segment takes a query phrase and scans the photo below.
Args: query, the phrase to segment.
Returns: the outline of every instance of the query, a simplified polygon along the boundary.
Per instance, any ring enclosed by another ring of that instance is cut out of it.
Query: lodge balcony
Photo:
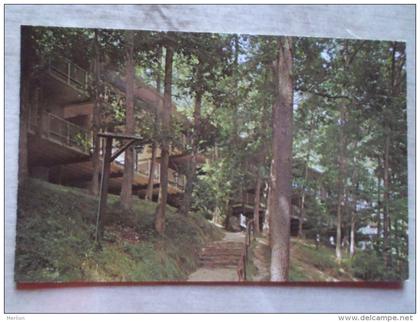
[[[76,186],[85,187],[92,177],[93,167],[91,160],[92,150],[92,136],[90,131],[52,113],[46,112],[38,114],[30,109],[28,127],[28,154],[29,164],[33,174],[55,183]],[[149,178],[151,160],[144,160],[135,163],[135,169],[133,181],[133,192],[141,195],[145,193]],[[118,194],[121,188],[124,166],[122,159],[114,161],[111,165],[111,171],[109,187],[111,192]],[[168,176],[168,192],[172,194],[183,193],[185,185],[185,176],[178,174],[174,169],[169,169]],[[160,165],[157,161],[154,168],[153,183],[154,194],[158,193],[160,181]]]
[[[58,116],[48,112],[38,113],[30,108],[29,112],[28,135],[29,166],[51,166],[59,164],[65,164],[90,160],[91,150],[91,135],[89,131]]]
[[[183,191],[185,187],[186,181],[185,176],[180,174],[169,167],[168,172],[168,181],[169,185],[181,191]],[[150,175],[151,161],[149,158],[149,160],[141,161],[137,163],[137,167],[136,169],[139,173],[148,177],[148,179]],[[160,177],[160,163],[156,163],[154,167],[153,178],[154,182],[159,183]]]
[[[76,90],[85,94],[88,90],[89,80],[89,74],[86,70],[74,63],[70,60],[63,57],[50,57],[48,61],[48,72],[54,77],[72,87]]]
[[[242,212],[243,213],[248,213],[253,212],[255,203],[255,193],[244,192],[237,198],[236,198],[232,205],[233,210],[234,214]],[[261,212],[265,210],[266,206],[263,202],[260,202],[260,210]]]
[[[75,110],[79,105],[82,109],[88,106],[91,114],[93,103],[89,98],[89,88],[91,85],[92,76],[88,71],[67,58],[60,56],[52,56],[47,59],[45,76],[44,78],[45,84],[48,89],[48,95],[51,100],[62,106],[70,106]],[[101,94],[102,104],[106,105],[111,108],[116,107],[123,108],[125,105],[125,95],[126,85],[124,79],[120,78],[117,73],[111,70],[108,70],[103,73],[104,92]],[[143,111],[162,113],[161,100],[163,99],[160,93],[154,88],[147,85],[140,79],[136,79],[135,86],[135,104]],[[180,134],[179,140],[172,145],[172,155],[182,155],[185,151],[188,144],[188,140],[184,134]],[[173,117],[182,123],[186,122],[179,113],[175,113]]]

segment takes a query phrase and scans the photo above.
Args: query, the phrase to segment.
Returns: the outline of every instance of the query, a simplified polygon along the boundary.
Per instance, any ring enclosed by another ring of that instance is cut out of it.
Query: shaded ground
[[[94,242],[95,224],[98,201],[85,190],[51,184],[40,180],[30,179],[19,192],[16,248],[15,279],[19,282],[63,282],[86,281],[147,281],[184,280],[199,266],[198,255],[202,247],[209,242],[224,237],[221,229],[211,224],[203,216],[191,213],[188,217],[178,214],[174,208],[167,206],[166,226],[165,237],[158,236],[154,228],[154,214],[156,203],[133,197],[133,211],[123,211],[119,203],[119,196],[109,195],[109,199],[107,215],[104,219],[105,229],[104,238],[101,249]]]
[[[310,241],[296,238],[292,238],[291,242],[290,261],[291,259],[289,277],[290,281],[324,282],[347,281],[357,281],[348,270],[344,261],[340,266],[335,260],[334,251],[322,245],[317,249],[314,244]],[[253,243],[252,250],[253,257],[252,258],[253,263],[256,268],[256,272],[251,277],[251,281],[269,281],[270,277],[270,249],[268,241],[265,237],[257,237]]]
[[[251,281],[269,281],[270,277],[270,249],[268,241],[265,237],[257,237],[255,241],[253,242],[252,247],[252,261],[255,268],[255,273],[251,277]]]
[[[343,281],[357,281],[349,271],[346,259],[343,260],[341,265],[336,262],[335,253],[334,249],[322,245],[317,249],[313,242],[305,239],[292,238],[291,245],[291,269],[290,276],[292,281],[324,281],[328,282]]]
[[[225,232],[224,238],[220,241],[212,242],[201,249],[200,256],[200,268],[189,276],[188,281],[238,281],[237,270],[243,248],[245,237],[244,233],[240,232],[236,233],[230,232]]]

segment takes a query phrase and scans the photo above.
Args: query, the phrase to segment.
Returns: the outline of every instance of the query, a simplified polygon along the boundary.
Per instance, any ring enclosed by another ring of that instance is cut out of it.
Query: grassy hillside
[[[320,245],[317,249],[312,241],[294,238],[291,243],[291,262],[290,279],[293,281],[351,281],[355,280],[350,272],[350,270],[347,259],[343,258],[341,265],[338,264],[335,259],[335,249]]]
[[[107,215],[105,219],[105,234],[102,249],[98,249],[93,242],[97,204],[97,199],[91,196],[84,190],[55,185],[31,178],[19,193],[19,203],[17,229],[15,272],[15,279],[20,282],[83,281],[146,281],[183,280],[197,267],[198,253],[202,245],[208,240],[221,238],[223,233],[200,216],[195,214],[185,217],[176,213],[174,208],[167,207],[166,237],[161,237],[156,234],[153,227],[154,213],[156,203],[134,198],[134,206],[131,212],[123,212],[119,206],[119,197],[110,195]]]
[[[357,280],[352,276],[349,264],[348,259],[344,259],[340,265],[336,262],[334,249],[321,245],[317,249],[314,243],[308,240],[293,238],[291,240],[290,264],[289,277],[290,281],[320,282],[331,281],[352,281]],[[257,272],[253,274],[255,280],[269,281],[269,267],[271,252],[267,240],[263,238],[259,238],[253,245],[253,252],[254,262],[257,267]]]

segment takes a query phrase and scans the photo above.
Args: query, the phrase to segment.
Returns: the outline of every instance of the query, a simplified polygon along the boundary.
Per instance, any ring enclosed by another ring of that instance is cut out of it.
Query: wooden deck
[[[92,178],[93,168],[91,160],[68,164],[54,166],[54,172],[59,174],[57,178],[58,183],[69,185],[78,185],[89,182]],[[118,193],[120,192],[123,176],[124,166],[114,161],[111,165],[109,185],[109,191],[113,193]],[[133,193],[140,194],[146,190],[149,178],[150,176],[135,170],[133,180]],[[168,191],[170,194],[183,193],[183,188],[173,183],[169,183],[168,187]],[[159,190],[159,186],[160,182],[158,178],[155,178],[153,182],[154,184],[154,194],[157,194]]]
[[[28,163],[30,167],[34,167],[38,166],[49,167],[53,166],[85,161],[90,160],[90,154],[76,147],[63,144],[63,143],[51,137],[29,133],[28,138]]]
[[[43,86],[48,90],[49,101],[53,101],[55,105],[47,107],[50,112],[30,111],[28,134],[28,162],[30,168],[39,167],[49,171],[49,179],[60,184],[84,186],[92,179],[93,168],[91,160],[91,134],[89,130],[71,122],[67,119],[83,115],[90,117],[93,109],[93,104],[89,99],[88,87],[89,72],[67,59],[57,57],[53,60],[49,60],[46,68],[42,75]],[[149,177],[149,165],[145,167],[138,164],[138,171],[134,172],[133,185],[133,193],[140,194],[145,193]],[[119,193],[121,188],[124,165],[114,160],[111,164],[109,187],[110,192]],[[177,174],[174,170],[170,169],[168,190],[169,194],[178,194],[183,192],[185,184],[185,177]],[[159,189],[159,174],[154,179],[154,193],[157,194]],[[150,101],[152,105],[156,104],[155,98],[160,96],[156,92]],[[142,92],[136,94],[141,96],[146,94]],[[182,152],[174,148],[174,152]],[[149,87],[145,88],[151,93]]]

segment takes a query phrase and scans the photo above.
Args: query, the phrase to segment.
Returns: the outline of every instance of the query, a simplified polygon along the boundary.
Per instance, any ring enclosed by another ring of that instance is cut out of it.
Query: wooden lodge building
[[[55,57],[49,60],[36,76],[36,81],[31,86],[31,94],[28,115],[28,137],[27,146],[29,175],[57,184],[86,188],[91,180],[93,171],[92,156],[92,140],[91,131],[94,102],[88,90],[91,77],[88,71],[68,59]],[[177,146],[172,146],[169,164],[168,202],[174,206],[178,206],[187,180],[182,172],[189,157],[183,150],[187,140],[183,134]],[[143,198],[146,192],[151,166],[151,144],[135,148],[135,168],[133,180],[133,193]],[[136,77],[134,92],[136,109],[151,114],[162,109],[163,96],[155,89],[147,85],[140,79]],[[106,90],[102,103],[114,106],[116,102],[122,106],[125,99],[125,82],[116,72],[108,70],[103,73]],[[254,217],[255,191],[251,188],[242,192],[231,204],[233,216],[238,217],[241,213],[250,218]],[[111,163],[109,183],[109,193],[120,194],[124,168],[124,154]],[[301,219],[299,213],[300,195],[293,191],[291,229],[294,235]],[[153,200],[158,198],[160,179],[160,149],[156,148],[157,155],[153,178]],[[260,223],[262,227],[266,210],[265,198],[261,198],[260,209]],[[173,116],[184,124],[189,122],[173,109]],[[205,157],[200,155],[197,160],[200,164],[205,162]]]
[[[36,84],[31,84],[31,95],[28,116],[28,167],[30,176],[43,179],[53,183],[85,188],[92,178],[93,168],[91,159],[92,155],[92,140],[91,131],[94,101],[88,92],[89,83],[91,78],[89,72],[66,58],[56,58],[49,60],[36,77]],[[144,197],[148,182],[151,159],[151,145],[136,146],[135,153],[135,170],[133,180],[133,193]],[[170,202],[172,197],[183,193],[185,185],[185,176],[178,171],[184,161],[182,146],[186,143],[183,135],[179,146],[171,148],[171,157],[169,165],[169,178],[168,193]],[[155,113],[162,105],[163,96],[159,94],[156,90],[137,78],[135,82],[134,94],[135,98],[135,108],[143,111]],[[103,104],[121,104],[125,99],[125,83],[116,72],[106,71],[104,75],[104,82],[106,86],[106,92],[103,98]],[[124,167],[124,155],[112,162],[109,184],[109,193],[120,193]],[[153,182],[154,186],[154,198],[157,198],[160,180],[160,149],[157,147],[157,163],[154,168]],[[182,118],[178,113],[175,118]]]

